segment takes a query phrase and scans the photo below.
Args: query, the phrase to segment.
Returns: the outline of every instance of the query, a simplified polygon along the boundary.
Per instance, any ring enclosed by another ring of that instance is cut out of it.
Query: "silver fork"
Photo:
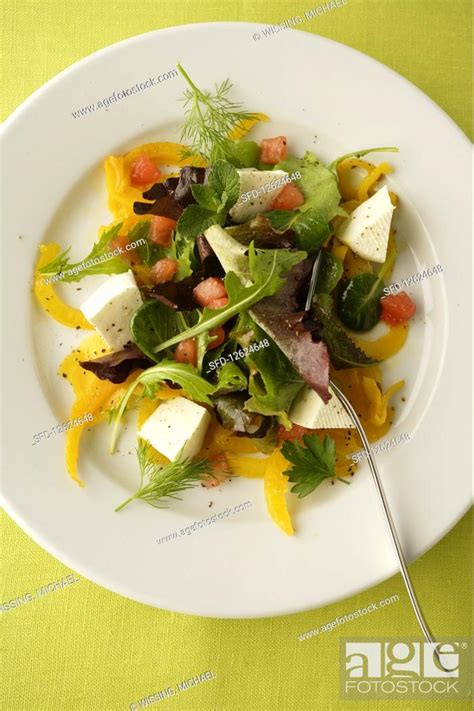
[[[372,453],[367,436],[356,412],[348,399],[334,381],[331,378],[329,382],[332,389],[351,419],[361,439],[368,461],[374,484],[381,504],[388,529],[398,560],[400,571],[408,593],[409,598],[419,625],[427,642],[434,646],[434,652],[443,668],[436,642],[428,626],[415,593],[411,577],[408,571],[404,554],[396,529],[382,483],[375,459]],[[305,307],[306,311],[310,310],[315,289],[320,264],[321,252],[319,252],[314,262]]]

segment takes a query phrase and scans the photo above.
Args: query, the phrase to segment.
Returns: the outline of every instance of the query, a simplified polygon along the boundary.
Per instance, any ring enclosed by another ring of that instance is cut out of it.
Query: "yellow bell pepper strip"
[[[369,409],[369,421],[377,426],[381,426],[386,422],[388,412],[387,408],[390,398],[405,385],[404,381],[399,381],[393,385],[383,394],[374,379],[363,376],[362,381],[363,387],[370,404]]]
[[[109,156],[104,162],[106,184],[108,195],[108,206],[115,218],[121,219],[133,216],[133,202],[142,200],[143,189],[135,187],[130,183],[131,170],[134,162],[141,154],[147,154],[157,165],[176,166],[181,167],[187,165],[205,166],[205,164],[200,157],[195,156],[184,159],[180,156],[185,148],[182,144],[167,142],[144,144],[131,151],[124,156]],[[163,181],[167,176],[162,176]]]
[[[285,496],[288,490],[288,477],[283,473],[288,467],[288,463],[281,453],[277,448],[266,461],[267,465],[264,477],[264,492],[267,508],[272,519],[287,535],[294,535],[294,530],[289,513]]]
[[[227,454],[227,459],[230,467],[233,474],[246,478],[263,478],[267,467],[267,458],[257,458],[250,456],[239,456],[236,454]]]
[[[119,395],[136,376],[136,373],[131,374],[128,380],[121,384],[114,384],[109,381],[100,380],[92,373],[83,369],[80,365],[80,361],[93,359],[109,351],[101,337],[96,334],[87,338],[61,362],[58,373],[67,378],[73,389],[75,396],[75,400],[71,408],[70,419],[78,418],[90,413],[93,417],[92,422],[87,421],[68,430],[66,434],[66,464],[67,470],[72,479],[82,487],[85,483],[79,478],[77,468],[80,442],[84,429],[96,425],[104,419],[107,406],[112,404],[112,398]]]
[[[358,347],[370,357],[380,361],[384,361],[398,353],[403,347],[407,339],[409,327],[407,323],[389,327],[391,328],[387,333],[376,340],[371,341],[359,338],[351,334],[352,339]]]
[[[353,171],[356,167],[365,170],[368,175],[377,167],[373,164],[364,160],[355,158],[350,158],[340,162],[336,169],[337,173],[339,190],[343,199],[346,201],[353,200],[358,200],[357,187],[354,183]]]
[[[383,162],[378,165],[371,171],[368,174],[361,182],[357,190],[357,199],[361,202],[365,201],[373,194],[376,183],[386,174],[393,172],[390,164]]]
[[[229,139],[235,141],[239,140],[245,136],[258,122],[267,122],[271,119],[265,114],[261,113],[256,113],[254,118],[245,120],[240,124],[233,129],[229,136]]]
[[[53,283],[48,284],[44,282],[47,279],[39,270],[54,259],[60,252],[60,246],[54,243],[46,245],[40,245],[40,255],[35,269],[34,284],[34,293],[42,309],[48,313],[51,317],[63,325],[72,328],[79,329],[92,330],[93,326],[89,323],[81,311],[65,304],[56,293],[54,287]]]

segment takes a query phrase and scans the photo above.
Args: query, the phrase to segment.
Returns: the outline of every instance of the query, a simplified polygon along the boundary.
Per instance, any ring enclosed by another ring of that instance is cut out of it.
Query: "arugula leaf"
[[[317,320],[321,338],[327,345],[331,358],[331,362],[336,369],[340,369],[374,365],[380,362],[365,354],[362,350],[358,348],[349,336],[337,321],[335,316],[332,297],[326,294],[316,294],[313,303],[313,312]]]
[[[224,160],[217,160],[210,172],[207,185],[196,184],[192,186],[192,193],[198,204],[188,205],[180,217],[177,224],[177,230],[182,239],[191,239],[202,233],[213,224],[223,225],[229,210],[238,199],[240,192],[240,179],[234,166]]]
[[[59,281],[70,282],[80,281],[87,276],[101,274],[118,274],[128,271],[130,267],[121,257],[115,257],[107,258],[110,251],[110,242],[119,234],[123,223],[119,223],[104,231],[98,241],[94,244],[90,253],[82,260],[76,263],[70,263],[68,255],[70,250],[70,247],[49,263],[42,267],[40,271],[43,275],[48,276],[61,275]],[[92,262],[98,259],[98,263],[85,266],[88,262]]]
[[[321,259],[318,276],[316,282],[315,289],[315,293],[331,293],[340,281],[343,273],[343,264],[342,260],[335,256],[330,252],[323,250],[321,252]]]
[[[331,162],[327,167],[327,171],[328,170],[335,174],[337,166],[343,161],[349,158],[359,158],[363,157],[368,154],[376,152],[397,152],[400,150],[395,147],[378,147],[376,148],[364,149],[357,151],[345,154]]]
[[[225,196],[225,199],[221,199],[221,210],[227,211],[238,201],[240,194],[240,179],[235,167],[225,160],[218,160],[214,165],[209,175],[208,184],[209,188],[213,191],[216,196]]]
[[[143,353],[156,362],[159,360],[153,350],[157,345],[176,334],[183,328],[183,324],[186,326],[182,312],[177,311],[167,306],[159,300],[146,301],[133,315],[130,324],[130,326],[133,340]]]
[[[327,435],[322,442],[316,433],[303,435],[303,447],[299,442],[285,441],[282,446],[281,451],[283,455],[293,466],[283,473],[288,476],[290,482],[295,483],[291,490],[301,498],[305,497],[313,491],[326,479],[336,479],[346,482],[335,475],[336,453],[335,441]]]
[[[134,500],[140,499],[157,508],[165,508],[169,499],[179,499],[178,494],[187,489],[195,486],[203,480],[213,476],[212,464],[206,459],[195,460],[187,459],[174,461],[164,464],[159,463],[150,445],[140,439],[137,449],[137,453],[140,470],[140,486],[134,494],[119,505],[114,511],[118,512]]]
[[[253,352],[244,359],[250,371],[249,384],[248,388],[250,397],[245,404],[246,410],[263,414],[277,416],[281,424],[285,425],[289,424],[287,413],[294,399],[304,384],[303,380],[297,373],[287,358],[270,337],[255,324],[254,326],[255,338],[258,343],[266,338],[270,345]]]
[[[205,307],[198,323],[180,334],[168,339],[154,350],[158,352],[176,344],[185,339],[195,337],[204,332],[222,325],[232,317],[247,309],[260,300],[277,292],[286,281],[281,275],[286,272],[295,264],[305,258],[306,254],[302,252],[292,252],[288,250],[255,250],[253,243],[249,247],[249,260],[250,272],[253,283],[248,286],[243,286],[238,276],[233,272],[228,272],[224,281],[228,297],[227,305],[219,309],[212,310]]]
[[[181,386],[192,399],[201,402],[212,404],[210,397],[214,390],[214,386],[200,376],[193,366],[168,360],[164,360],[140,374],[128,387],[114,413],[114,425],[109,453],[115,452],[119,425],[128,403],[134,391],[140,383],[143,387],[143,396],[152,400],[164,381],[170,381]]]
[[[338,302],[338,314],[344,325],[355,331],[366,331],[371,329],[379,322],[381,309],[380,304],[380,299],[383,294],[384,284],[379,277],[371,273],[362,273],[354,276],[345,283],[339,295]]]

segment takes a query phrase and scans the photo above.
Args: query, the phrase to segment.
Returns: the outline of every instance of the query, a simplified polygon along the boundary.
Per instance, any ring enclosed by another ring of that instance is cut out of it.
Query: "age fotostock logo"
[[[343,639],[340,646],[341,660],[340,670],[341,676],[341,697],[357,699],[366,698],[467,698],[470,692],[470,658],[469,645],[467,641],[452,640],[439,642],[435,645],[417,640],[397,639],[386,639],[382,641],[376,641],[364,639]]]

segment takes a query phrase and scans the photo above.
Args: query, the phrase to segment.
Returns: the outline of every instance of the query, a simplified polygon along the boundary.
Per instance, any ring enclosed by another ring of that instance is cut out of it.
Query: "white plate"
[[[218,490],[191,492],[169,510],[159,511],[138,502],[117,515],[112,509],[137,485],[136,458],[127,454],[131,441],[114,460],[106,454],[106,428],[90,432],[83,441],[81,470],[88,486],[82,491],[68,479],[64,464],[64,442],[61,434],[32,448],[33,435],[69,418],[70,388],[55,374],[58,363],[79,336],[49,321],[30,297],[31,278],[39,242],[56,239],[64,246],[74,243],[74,256],[83,256],[95,237],[98,224],[108,222],[101,164],[107,154],[124,152],[144,141],[177,138],[181,122],[183,81],[177,77],[76,120],[71,112],[183,63],[199,86],[208,87],[229,76],[234,84],[233,96],[248,108],[269,113],[273,124],[259,127],[255,136],[287,134],[294,153],[313,148],[326,162],[352,149],[397,144],[401,153],[387,156],[395,168],[392,184],[402,198],[397,220],[399,239],[407,244],[400,256],[395,277],[403,277],[440,263],[445,271],[410,290],[420,308],[405,349],[384,366],[386,384],[405,376],[405,403],[398,399],[397,416],[390,436],[408,432],[412,440],[379,457],[383,478],[406,554],[411,561],[436,543],[458,520],[470,505],[468,398],[469,384],[469,143],[452,121],[420,91],[386,67],[351,49],[318,36],[290,30],[254,42],[255,24],[216,23],[175,28],[146,34],[103,50],[63,72],[24,103],[4,125],[3,196],[3,482],[5,506],[10,514],[39,544],[84,576],[125,596],[159,607],[207,616],[251,617],[289,613],[327,604],[373,585],[396,572],[396,563],[368,472],[363,465],[349,487],[324,485],[302,502],[291,499],[297,535],[287,538],[267,519],[261,481],[238,479]],[[157,539],[249,500],[251,508],[160,545]],[[62,289],[72,303],[86,295],[90,279]]]

